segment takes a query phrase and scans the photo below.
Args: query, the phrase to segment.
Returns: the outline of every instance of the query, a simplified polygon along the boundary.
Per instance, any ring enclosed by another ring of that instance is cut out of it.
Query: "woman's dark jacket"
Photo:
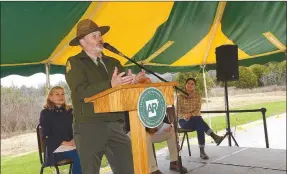
[[[44,164],[47,166],[55,165],[56,161],[53,152],[60,146],[63,141],[69,141],[73,139],[72,123],[73,121],[72,109],[67,110],[63,107],[59,107],[61,108],[51,109],[53,110],[47,109],[43,109],[40,114],[40,125],[42,128],[43,139],[45,140],[45,160]]]

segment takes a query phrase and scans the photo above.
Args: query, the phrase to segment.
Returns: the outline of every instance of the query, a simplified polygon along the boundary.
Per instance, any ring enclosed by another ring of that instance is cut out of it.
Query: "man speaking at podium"
[[[120,121],[124,119],[124,113],[94,113],[93,104],[91,103],[84,103],[84,98],[90,97],[105,90],[119,85],[137,83],[135,82],[146,74],[142,71],[136,76],[133,75],[130,70],[126,75],[123,71],[123,68],[118,60],[111,57],[105,56],[102,52],[104,43],[102,37],[105,34],[109,31],[110,27],[108,26],[99,26],[89,19],[86,19],[79,22],[77,26],[77,33],[75,38],[70,42],[69,46],[79,46],[82,48],[82,52],[68,59],[66,65],[66,72],[65,77],[71,91],[71,96],[74,109],[74,121],[73,125],[74,131],[74,138],[79,155],[83,172],[83,174],[99,174],[102,156],[105,154],[109,162],[113,161],[112,169],[115,174],[133,174],[133,162],[131,145],[129,137],[123,132]]]

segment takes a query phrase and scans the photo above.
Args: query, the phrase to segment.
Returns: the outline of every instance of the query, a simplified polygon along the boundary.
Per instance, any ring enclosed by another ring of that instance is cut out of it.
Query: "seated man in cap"
[[[80,46],[83,50],[78,54],[67,59],[65,77],[71,91],[71,96],[74,108],[73,112],[74,118],[73,124],[74,138],[79,155],[83,174],[99,174],[102,156],[105,154],[108,160],[115,162],[112,168],[113,172],[116,168],[118,174],[134,174],[132,151],[130,139],[124,132],[120,123],[124,120],[124,112],[108,113],[94,113],[93,103],[85,103],[83,99],[90,97],[110,88],[125,84],[132,84],[145,75],[142,71],[138,75],[134,76],[130,70],[128,73],[123,72],[123,68],[119,61],[102,53],[104,43],[102,36],[108,32],[110,27],[106,26],[100,27],[88,18],[79,22],[77,26],[77,33],[75,38],[70,42],[70,46]]]
[[[149,169],[151,174],[162,174],[162,172],[158,169],[154,155],[152,144],[153,143],[159,143],[165,141],[167,141],[168,148],[170,155],[170,170],[180,172],[180,166],[178,162],[178,152],[176,138],[175,132],[173,127],[173,123],[170,123],[167,116],[166,115],[161,126],[157,128],[153,128],[153,129],[146,128],[147,134],[147,140],[146,138],[147,144],[147,149],[149,165]],[[128,112],[126,112],[125,117],[124,131],[129,135],[130,135],[130,129],[129,116]],[[162,125],[163,127],[165,123],[166,124],[164,130],[160,131],[162,132],[156,132],[159,130]],[[182,171],[187,174],[187,170],[186,168],[182,166]]]

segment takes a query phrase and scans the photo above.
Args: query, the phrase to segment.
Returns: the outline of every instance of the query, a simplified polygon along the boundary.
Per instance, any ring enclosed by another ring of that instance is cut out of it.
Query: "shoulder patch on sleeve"
[[[66,73],[68,73],[72,68],[69,60],[66,65]]]

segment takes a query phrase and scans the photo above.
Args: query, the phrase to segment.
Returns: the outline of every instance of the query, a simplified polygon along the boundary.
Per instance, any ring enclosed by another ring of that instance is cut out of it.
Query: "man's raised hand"
[[[122,84],[122,76],[126,73],[124,72],[120,73],[119,75],[118,73],[118,69],[119,68],[115,67],[112,77],[111,82],[111,86],[114,87]]]

